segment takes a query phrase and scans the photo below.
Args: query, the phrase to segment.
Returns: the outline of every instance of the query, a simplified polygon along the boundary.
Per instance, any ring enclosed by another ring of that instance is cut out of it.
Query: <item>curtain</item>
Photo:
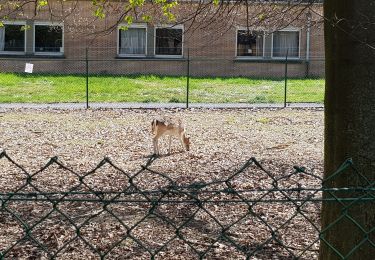
[[[5,43],[5,25],[2,27],[0,27],[0,51],[4,51]]]
[[[127,30],[121,30],[120,33],[120,54],[145,54],[146,34],[145,29],[143,28],[130,28]]]
[[[273,56],[276,57],[285,57],[286,55],[287,49],[288,51],[288,56],[291,57],[298,57],[299,55],[299,33],[297,32],[276,32],[274,33],[273,42]]]

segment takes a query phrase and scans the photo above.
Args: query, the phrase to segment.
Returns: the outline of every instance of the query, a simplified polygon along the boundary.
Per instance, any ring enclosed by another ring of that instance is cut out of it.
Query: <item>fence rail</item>
[[[302,167],[297,167],[289,174],[270,173],[254,158],[249,159],[244,165],[225,179],[184,184],[172,179],[166,174],[154,170],[152,165],[157,158],[153,156],[136,172],[130,173],[117,166],[107,157],[92,170],[85,173],[79,173],[66,166],[55,157],[37,172],[29,173],[3,151],[0,155],[1,170],[0,175],[0,258],[38,258],[63,259],[67,258],[134,259],[193,259],[236,259],[240,258],[255,259],[318,259],[319,243],[327,245],[342,259],[349,259],[355,250],[360,250],[362,242],[353,246],[353,252],[346,254],[325,238],[325,232],[343,218],[351,219],[349,208],[358,203],[374,203],[374,185],[334,188],[324,185],[338,176],[352,170],[352,164],[349,160],[329,179],[324,180],[319,176],[309,173]],[[322,231],[320,225],[321,202],[341,205],[344,210],[337,220]],[[369,238],[364,230],[363,239]],[[323,192],[331,196],[322,197]],[[357,226],[362,225],[352,219]]]

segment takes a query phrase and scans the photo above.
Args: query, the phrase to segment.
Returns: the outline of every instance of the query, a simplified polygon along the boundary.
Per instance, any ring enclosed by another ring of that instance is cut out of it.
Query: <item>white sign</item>
[[[25,70],[26,73],[33,73],[33,64],[29,63],[26,63]]]

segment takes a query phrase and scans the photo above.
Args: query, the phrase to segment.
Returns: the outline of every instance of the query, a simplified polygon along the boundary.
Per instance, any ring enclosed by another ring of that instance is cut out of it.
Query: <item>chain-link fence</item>
[[[154,170],[152,164],[157,157],[151,157],[137,172],[131,173],[123,170],[108,159],[104,159],[94,170],[80,174],[54,158],[38,171],[31,174],[3,151],[0,155],[0,163],[7,172],[1,172],[0,207],[0,259],[24,258],[77,259],[87,258],[114,259],[311,259],[318,259],[320,242],[332,249],[339,259],[348,259],[369,244],[368,250],[375,251],[372,234],[367,232],[351,215],[356,209],[357,204],[374,203],[373,184],[353,187],[334,188],[324,185],[352,168],[351,161],[345,162],[341,168],[327,180],[307,172],[303,167],[297,167],[289,174],[272,173],[263,168],[253,157],[238,170],[223,179],[187,184],[178,183],[166,174]],[[352,244],[350,253],[341,251],[341,244],[334,244],[325,237],[326,232],[338,226],[343,219],[348,219],[363,230],[357,244]],[[321,201],[342,208],[341,213],[335,221],[322,230],[320,224]],[[322,197],[323,192],[329,195]]]
[[[119,57],[113,58],[111,54],[105,55],[110,50],[99,48],[81,49],[74,60],[56,56],[46,57],[0,57],[0,103],[88,103],[135,103],[178,104],[184,106],[204,104],[228,103],[233,104],[249,104],[270,103],[274,104],[303,103],[322,103],[324,95],[324,83],[322,67],[324,59],[318,58],[309,60],[284,58],[275,60],[265,59],[250,59],[223,57],[192,56],[188,53],[197,51],[188,49],[182,57],[141,57]]]

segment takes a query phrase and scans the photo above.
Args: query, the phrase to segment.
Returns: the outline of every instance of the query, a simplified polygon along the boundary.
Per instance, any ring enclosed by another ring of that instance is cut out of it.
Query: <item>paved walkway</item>
[[[157,108],[186,108],[186,103],[89,103],[89,107],[94,109],[103,108],[121,109],[138,108],[156,109]],[[86,109],[86,103],[56,103],[46,104],[24,103],[4,103],[0,105],[0,109],[15,109],[19,108],[40,109]],[[232,108],[283,108],[284,104],[258,104],[236,103],[193,103],[189,104],[189,108],[211,108],[215,109]],[[315,103],[291,103],[286,105],[287,107],[298,108],[324,108],[323,104]]]

